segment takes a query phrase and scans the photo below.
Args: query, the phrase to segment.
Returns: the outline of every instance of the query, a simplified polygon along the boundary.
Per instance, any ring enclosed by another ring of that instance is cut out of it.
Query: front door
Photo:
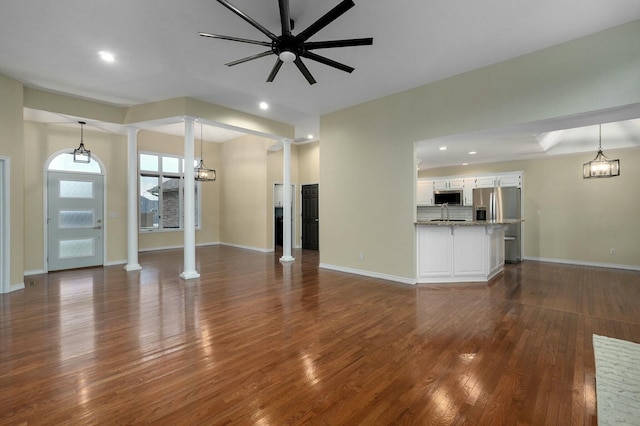
[[[103,265],[103,175],[74,173],[54,172],[49,171],[48,176],[48,205],[47,228],[48,245],[47,247],[48,271]]]
[[[314,184],[310,185],[302,185],[302,248],[304,249],[319,250],[319,203],[318,184]]]

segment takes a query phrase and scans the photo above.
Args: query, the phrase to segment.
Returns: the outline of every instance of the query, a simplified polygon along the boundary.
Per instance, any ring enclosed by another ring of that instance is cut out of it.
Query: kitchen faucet
[[[441,206],[441,220],[444,220],[444,210],[446,207],[446,220],[449,221],[449,208],[448,203],[443,203]]]

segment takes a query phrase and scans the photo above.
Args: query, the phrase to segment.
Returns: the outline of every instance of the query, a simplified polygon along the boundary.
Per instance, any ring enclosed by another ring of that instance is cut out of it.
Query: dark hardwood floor
[[[179,279],[183,252],[176,250],[140,254],[143,271],[127,273],[119,266],[59,272],[25,278],[26,290],[0,296],[0,425],[124,424],[267,425],[307,424],[338,425],[438,424],[483,425],[566,425],[597,424],[592,333],[640,342],[640,272],[528,262],[510,266],[488,285],[412,286],[319,269],[316,251],[294,251],[295,263],[283,266],[278,261],[280,253],[267,254],[220,246],[197,249],[197,268],[202,278],[186,282]]]

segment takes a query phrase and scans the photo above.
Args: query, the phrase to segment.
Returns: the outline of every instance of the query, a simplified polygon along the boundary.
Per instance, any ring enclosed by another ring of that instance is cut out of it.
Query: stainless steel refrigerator
[[[506,219],[521,219],[521,189],[514,187],[500,187],[498,188],[478,188],[473,190],[474,219],[491,221],[494,220],[500,221]],[[521,223],[511,224],[505,232],[505,261],[509,263],[519,263],[521,260]]]

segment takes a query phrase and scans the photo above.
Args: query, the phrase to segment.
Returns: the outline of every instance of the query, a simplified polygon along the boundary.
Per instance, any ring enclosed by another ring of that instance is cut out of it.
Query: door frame
[[[10,157],[0,156],[0,239],[2,246],[2,254],[0,257],[0,293],[8,293],[13,290],[23,289],[23,285],[17,286],[13,289],[11,288],[10,269],[11,238],[10,215],[10,192],[11,188],[10,181]]]
[[[45,162],[43,172],[43,262],[43,273],[49,273],[48,263],[48,223],[47,219],[48,213],[48,181],[49,165],[54,158],[61,154],[72,152],[74,148],[70,148],[62,149],[50,154]],[[105,213],[108,212],[107,203],[107,172],[103,162],[93,153],[90,158],[98,163],[101,169],[101,174],[69,171],[52,171],[82,175],[99,175],[103,176],[103,238],[103,253],[102,266],[107,265],[107,243],[108,235],[107,222],[108,215]]]

